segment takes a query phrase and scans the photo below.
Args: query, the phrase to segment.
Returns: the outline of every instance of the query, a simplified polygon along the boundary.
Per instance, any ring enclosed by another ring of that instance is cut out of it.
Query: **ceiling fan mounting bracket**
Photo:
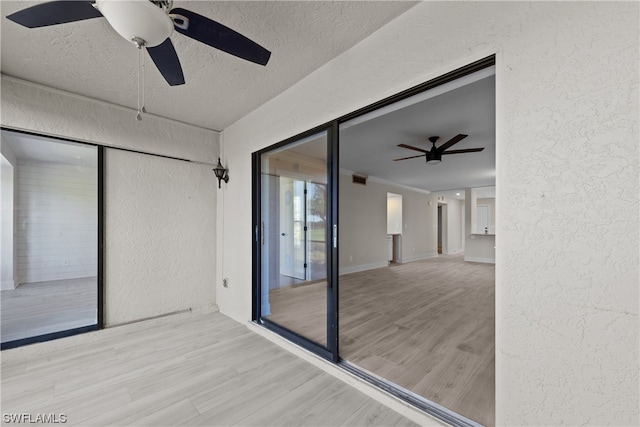
[[[432,142],[434,145],[435,143],[436,142],[441,138],[438,136],[432,136],[428,138],[430,142]]]
[[[135,36],[130,39],[130,41],[139,49],[146,47],[147,44],[145,40],[139,37],[135,37]]]

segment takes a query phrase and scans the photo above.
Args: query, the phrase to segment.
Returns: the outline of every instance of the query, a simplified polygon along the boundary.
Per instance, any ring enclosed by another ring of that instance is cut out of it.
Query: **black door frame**
[[[0,129],[4,131],[50,139],[54,141],[70,142],[79,145],[92,146],[97,148],[97,274],[97,320],[96,324],[35,336],[5,342],[0,344],[0,349],[4,350],[40,342],[44,342],[92,331],[99,330],[104,328],[104,147],[101,145],[67,138],[59,137],[2,126]]]
[[[252,296],[252,321],[261,324],[292,342],[324,358],[338,363],[337,306],[337,243],[337,237],[335,233],[337,225],[337,182],[334,176],[337,163],[333,159],[337,152],[337,125],[334,121],[319,126],[252,153],[252,227],[253,231],[252,262],[253,291]],[[261,286],[262,269],[261,264],[262,253],[261,236],[261,219],[262,215],[261,206],[261,179],[262,175],[261,156],[273,150],[287,146],[307,137],[312,136],[322,132],[327,132],[327,220],[325,226],[327,264],[327,343],[326,347],[308,339],[302,335],[269,320],[261,316],[262,299]]]
[[[339,170],[339,125],[358,117],[492,66],[496,65],[496,55],[491,55],[484,58],[396,94],[373,103],[329,122],[253,153],[252,154],[252,213],[254,235],[252,256],[253,282],[252,320],[267,327],[287,339],[335,363],[345,370],[405,401],[427,413],[451,425],[462,426],[478,425],[472,421],[441,406],[421,398],[389,382],[369,374],[341,359],[339,355],[339,317],[338,310],[339,304],[338,291],[339,287],[338,272],[338,192]],[[260,318],[260,220],[261,216],[260,189],[260,156],[264,153],[287,145],[305,137],[324,130],[329,130],[329,148],[327,164],[328,170],[328,209],[330,220],[326,222],[332,225],[326,234],[330,237],[328,252],[330,287],[327,298],[327,316],[328,338],[327,348],[321,347],[302,336],[266,320]]]

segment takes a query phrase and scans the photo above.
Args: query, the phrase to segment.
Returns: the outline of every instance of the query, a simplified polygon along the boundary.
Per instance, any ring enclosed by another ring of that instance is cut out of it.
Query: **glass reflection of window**
[[[296,143],[261,154],[261,220],[262,236],[260,252],[261,260],[261,292],[260,310],[262,318],[305,337],[315,343],[325,347],[327,340],[327,281],[325,229],[326,225],[327,135],[325,131]],[[308,307],[303,313],[298,311],[300,299],[304,299]]]

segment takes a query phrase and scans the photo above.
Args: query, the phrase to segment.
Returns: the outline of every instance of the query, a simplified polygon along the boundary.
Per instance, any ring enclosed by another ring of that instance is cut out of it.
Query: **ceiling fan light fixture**
[[[441,159],[434,159],[436,158],[427,160],[427,164],[434,165],[441,163]]]
[[[118,34],[127,40],[137,46],[154,47],[160,45],[172,34],[174,26],[172,21],[164,11],[153,3],[147,0],[120,1],[114,0],[96,0],[96,7]]]

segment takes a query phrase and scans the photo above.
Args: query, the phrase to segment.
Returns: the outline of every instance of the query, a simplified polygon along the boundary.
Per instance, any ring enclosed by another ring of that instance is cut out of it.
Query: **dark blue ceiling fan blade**
[[[170,11],[170,15],[175,14],[187,18],[183,20],[179,17],[173,17],[176,31],[186,36],[223,51],[243,59],[262,65],[266,65],[270,58],[271,52],[246,37],[227,27],[210,19],[193,12],[180,8],[176,8]]]
[[[168,38],[161,44],[154,47],[148,47],[147,50],[153,61],[158,69],[170,86],[181,85],[185,83],[183,73],[179,59],[170,38]]]
[[[29,28],[35,28],[66,23],[100,17],[104,16],[93,6],[93,1],[72,0],[68,1],[55,1],[39,4],[19,11],[7,16],[8,19]]]

